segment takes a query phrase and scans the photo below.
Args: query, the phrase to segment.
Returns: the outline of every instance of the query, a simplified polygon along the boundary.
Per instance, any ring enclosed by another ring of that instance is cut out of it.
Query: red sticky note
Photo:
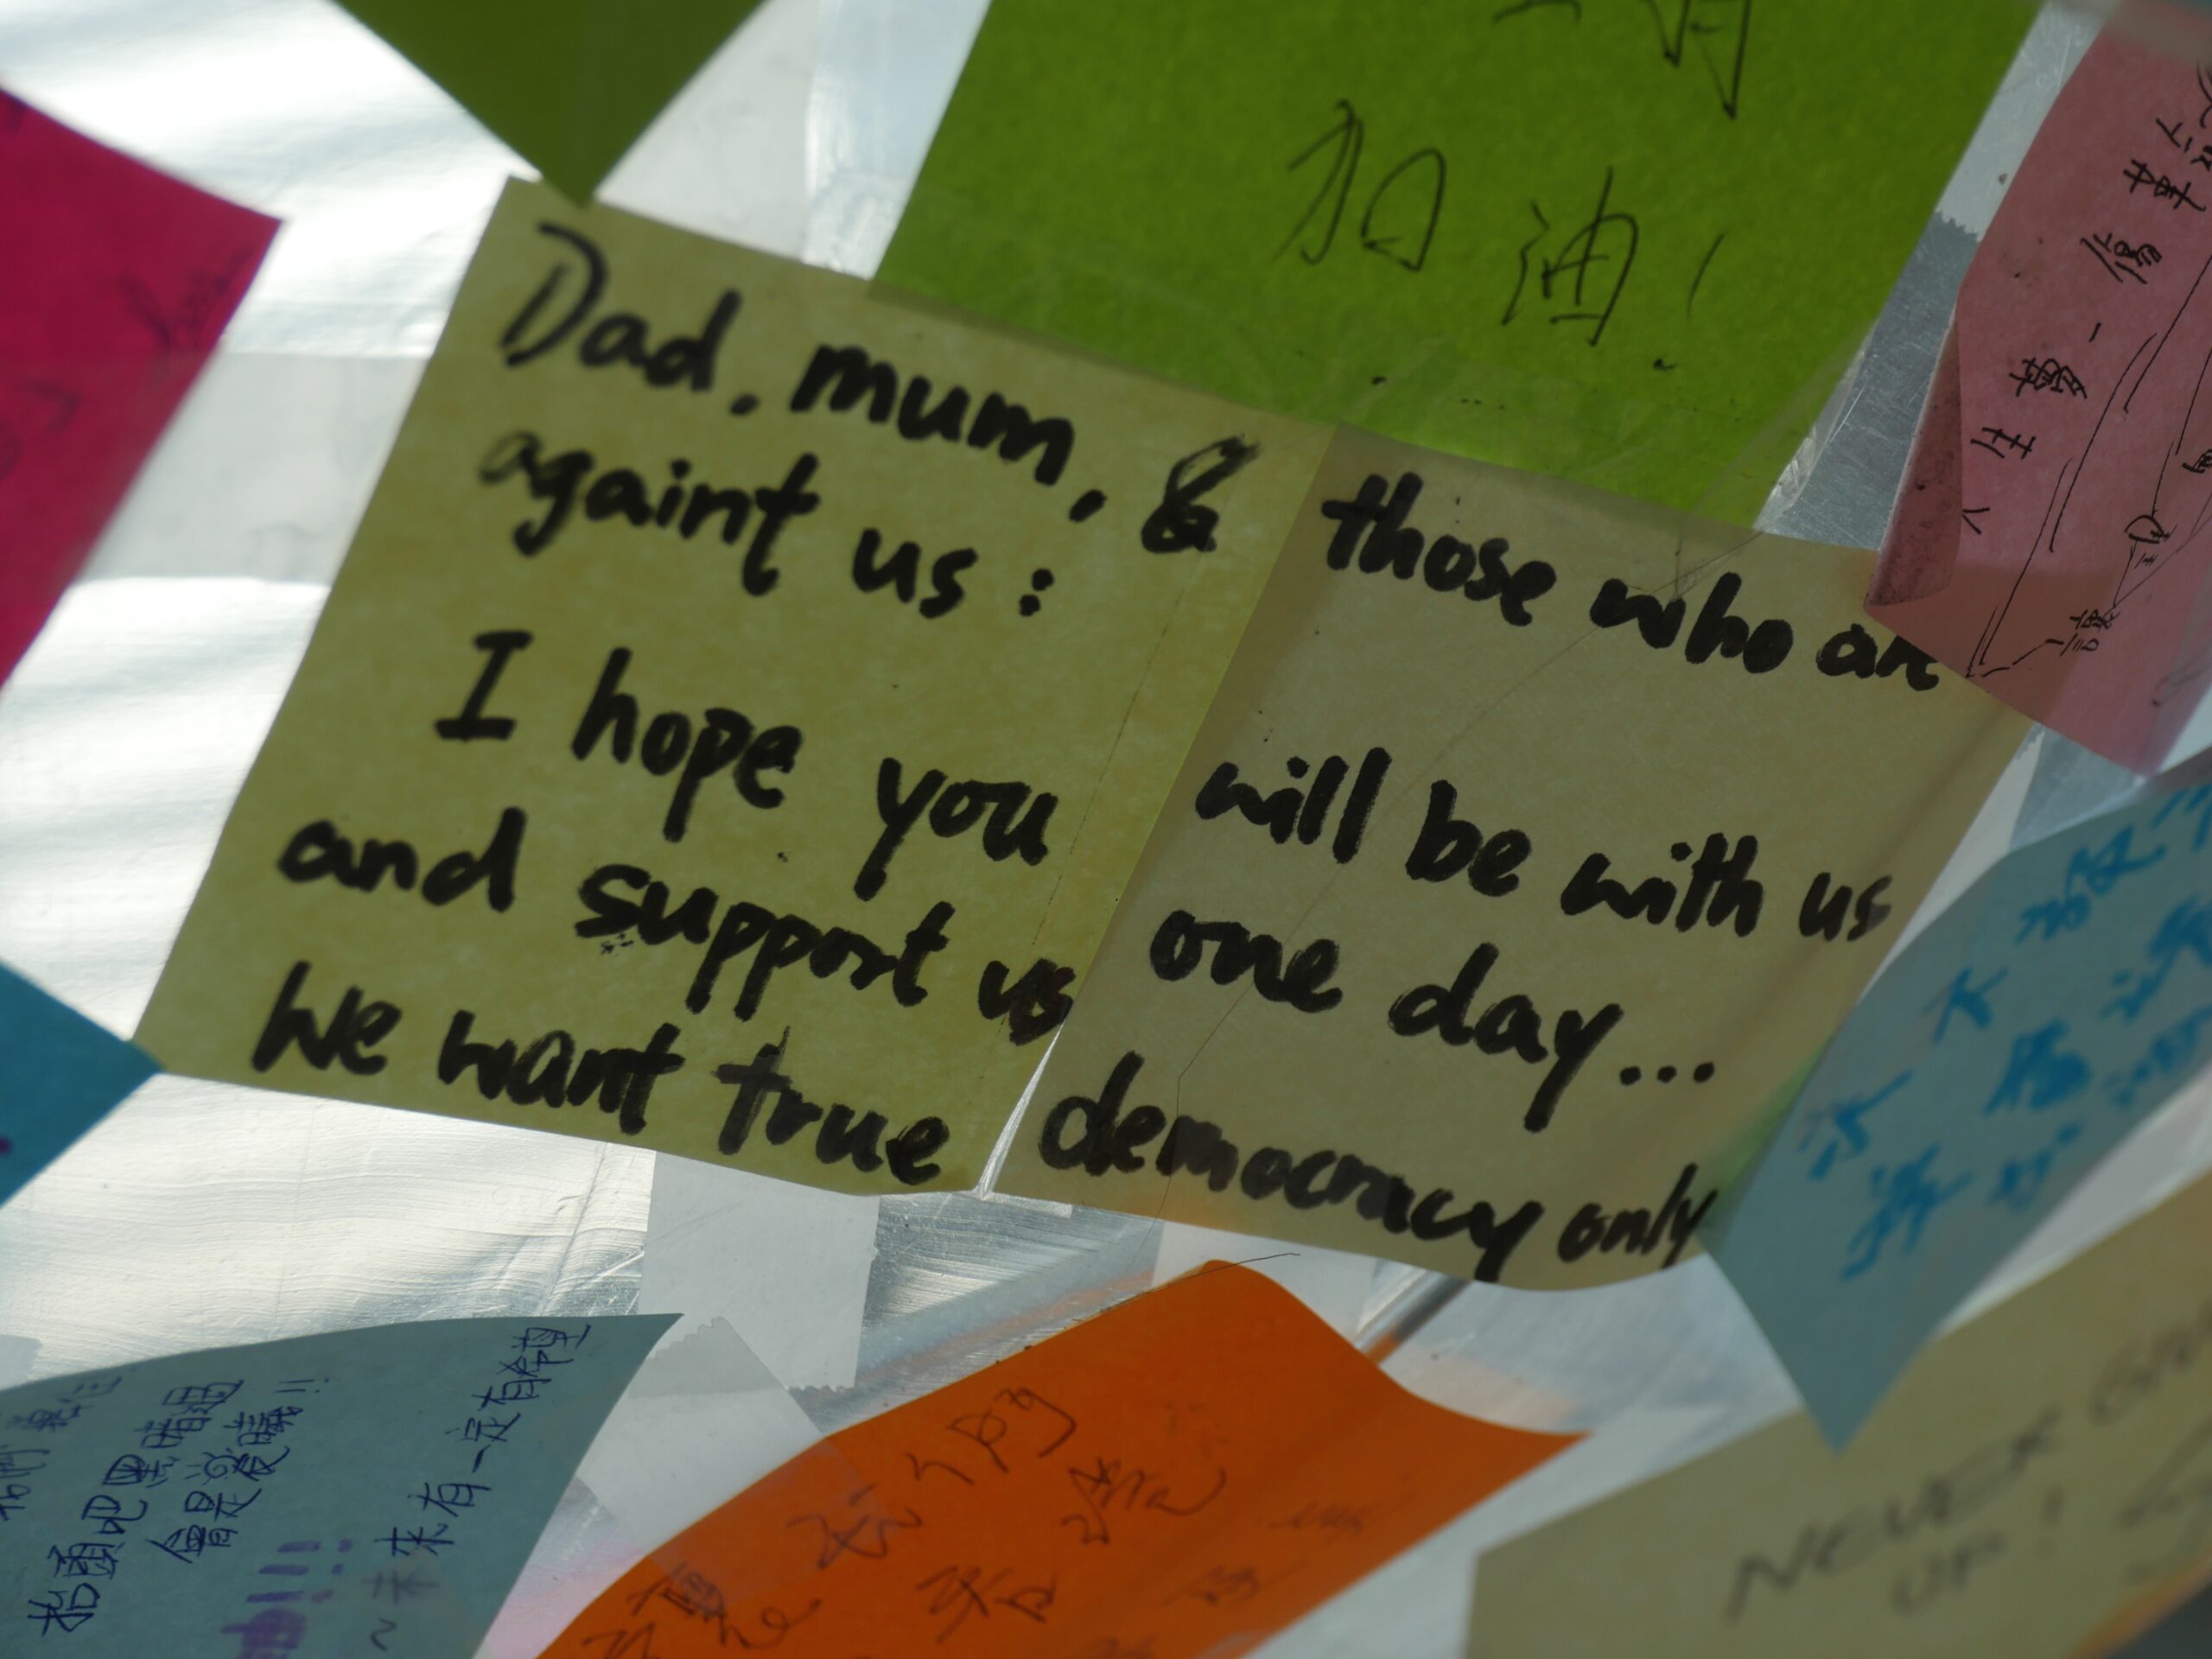
[[[2032,144],[1967,270],[1866,607],[1878,620],[2020,711],[2139,772],[2155,772],[2212,679],[2212,83],[2187,57],[2165,55],[2107,30],[2076,67]]]
[[[213,346],[265,254],[277,222],[190,187],[93,142],[1,92],[0,99],[0,681],[11,671],[82,562]]]
[[[687,1659],[774,1648],[780,1659],[939,1654],[969,1659],[1061,1655],[1065,1659],[1220,1659],[1258,1643],[1575,1440],[1490,1425],[1427,1403],[1399,1388],[1286,1292],[1250,1270],[1212,1263],[968,1378],[822,1441],[673,1540],[601,1596],[547,1650],[548,1659]]]

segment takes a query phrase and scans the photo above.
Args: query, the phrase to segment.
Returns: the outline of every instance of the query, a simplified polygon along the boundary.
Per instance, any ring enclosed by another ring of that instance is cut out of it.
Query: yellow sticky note
[[[1601,1283],[1675,1262],[1777,1097],[1848,1010],[2019,742],[2024,722],[1863,622],[1859,606],[1872,555],[1733,531],[1596,492],[1343,431],[1332,444],[1014,1143],[1002,1184],[1010,1190],[1395,1257],[1443,1271],[1538,1288]]]
[[[849,1191],[969,1185],[1096,941],[1295,512],[1325,435],[892,300],[861,283],[512,184],[499,207],[294,686],[240,798],[141,1031],[172,1071],[653,1146]]]
[[[1470,1659],[1570,1659],[1615,1651],[1664,1659],[1947,1659],[1968,1653],[2015,1659],[2095,1659],[2212,1571],[2205,1508],[2212,1453],[2206,1384],[2212,1321],[2202,1265],[2212,1228],[2212,1180],[2201,1180],[2094,1249],[1929,1349],[1845,1453],[1833,1453],[1812,1418],[1802,1413],[1485,1554],[1477,1573]]]

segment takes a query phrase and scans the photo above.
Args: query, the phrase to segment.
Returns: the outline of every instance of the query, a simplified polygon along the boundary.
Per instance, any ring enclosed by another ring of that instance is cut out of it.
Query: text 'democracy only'
[[[1335,440],[1014,1142],[1003,1184],[1013,1190],[1389,1255],[1461,1274],[1541,1287],[1620,1278],[1681,1260],[1720,1183],[1879,963],[2016,747],[2024,723],[1865,621],[1858,604],[1872,556],[1697,523],[1591,490],[1344,432]]]

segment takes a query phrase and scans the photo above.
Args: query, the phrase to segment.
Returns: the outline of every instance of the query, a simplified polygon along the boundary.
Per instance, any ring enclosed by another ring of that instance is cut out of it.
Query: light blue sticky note
[[[570,1319],[483,1319],[387,1325],[179,1356],[26,1385],[0,1394],[0,1652],[116,1659],[171,1654],[208,1659],[317,1659],[385,1653],[411,1659],[469,1659],[498,1611],[587,1447],[671,1316]]]
[[[0,964],[0,1204],[7,1199],[112,1108],[159,1069],[149,1055],[101,1028]]]
[[[2107,1152],[2212,1059],[2212,785],[2169,791],[2088,818],[2009,854],[1888,966],[1827,1050],[1757,1164],[1707,1236],[1712,1252],[1743,1297],[1831,1441],[1846,1441],[1943,1321]]]

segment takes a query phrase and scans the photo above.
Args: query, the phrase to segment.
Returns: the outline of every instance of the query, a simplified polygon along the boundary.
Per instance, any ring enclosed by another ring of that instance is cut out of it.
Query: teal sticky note
[[[319,1659],[387,1653],[415,1659],[469,1659],[507,1594],[582,1455],[671,1315],[577,1319],[481,1319],[385,1325],[188,1354],[41,1382],[0,1393],[0,1651],[123,1659],[156,1654]]]
[[[1821,1057],[1751,1173],[1707,1232],[1708,1243],[1833,1442],[1847,1440],[1947,1317],[2101,1159],[2212,1058],[2212,784],[2168,789],[2088,818],[2010,853],[1889,964]]]
[[[0,1204],[3,1202],[159,1068],[149,1055],[105,1030],[0,964]]]

